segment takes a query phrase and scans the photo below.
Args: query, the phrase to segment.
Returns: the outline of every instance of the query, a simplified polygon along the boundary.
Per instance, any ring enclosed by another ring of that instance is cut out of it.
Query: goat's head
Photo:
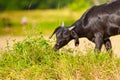
[[[73,35],[74,36],[75,36],[73,31],[71,31],[71,28],[66,27],[62,26],[58,26],[60,27],[56,28],[50,38],[56,33],[56,43],[54,47],[54,50],[57,51],[58,50],[67,44],[70,40],[74,39]],[[78,38],[75,44],[78,45],[79,43]]]

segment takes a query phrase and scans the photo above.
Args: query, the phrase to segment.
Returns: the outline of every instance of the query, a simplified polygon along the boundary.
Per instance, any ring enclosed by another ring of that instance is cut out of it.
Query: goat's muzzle
[[[55,44],[54,49],[54,51],[58,51],[60,49],[60,45],[59,44]]]

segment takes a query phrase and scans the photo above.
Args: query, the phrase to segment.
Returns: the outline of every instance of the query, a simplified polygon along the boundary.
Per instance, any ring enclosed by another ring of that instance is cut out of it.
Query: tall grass
[[[54,52],[52,46],[51,41],[47,40],[42,36],[40,36],[36,38],[27,37],[24,41],[20,42],[15,42],[15,43],[12,50],[9,50],[9,46],[8,48],[5,52],[0,54],[0,79],[3,80],[119,80],[120,76],[120,58],[116,58],[116,57],[111,58],[108,53],[104,53],[104,52],[99,54],[92,51],[88,51],[86,55],[80,52],[76,52],[76,54],[77,55],[73,55],[75,52],[73,49],[64,49],[60,51],[56,52]]]

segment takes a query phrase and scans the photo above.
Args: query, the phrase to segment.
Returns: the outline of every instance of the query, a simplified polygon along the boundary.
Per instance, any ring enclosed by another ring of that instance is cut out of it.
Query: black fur
[[[55,51],[58,50],[64,46],[70,41],[73,39],[75,40],[75,44],[76,46],[79,45],[79,41],[78,39],[82,37],[86,37],[87,38],[91,41],[95,43],[95,49],[99,50],[100,51],[103,43],[108,51],[109,50],[112,48],[110,39],[108,39],[112,36],[120,34],[120,0],[115,0],[113,1],[112,1],[108,3],[97,6],[94,6],[85,12],[80,19],[75,22],[75,23],[68,27],[59,27],[59,30],[57,27],[57,30],[53,33],[57,33],[56,34],[57,41],[54,48]],[[73,26],[75,27],[71,30],[68,30],[73,27]]]

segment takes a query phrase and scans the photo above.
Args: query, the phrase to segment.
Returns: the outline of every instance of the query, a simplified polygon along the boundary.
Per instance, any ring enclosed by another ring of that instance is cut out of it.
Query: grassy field
[[[0,18],[0,33],[1,35],[5,34],[3,35],[7,34],[18,35],[22,35],[27,34],[25,33],[31,31],[31,33],[33,32],[30,30],[34,30],[32,31],[34,32],[36,31],[37,33],[41,32],[46,35],[47,35],[53,31],[54,29],[55,28],[62,24],[62,21],[64,21],[66,26],[70,25],[78,19],[79,19],[82,14],[85,10],[79,11],[81,12],[77,11],[71,11],[67,9],[62,9],[64,10],[38,10],[28,11],[30,10],[26,11],[15,11],[1,12],[0,15],[1,15]],[[5,27],[3,23],[6,23],[2,20],[5,18],[9,19],[9,21],[12,25],[12,26],[6,29],[6,25]],[[23,26],[19,23],[21,23],[22,16],[23,17],[26,16],[27,18],[27,25]],[[34,33],[32,33],[34,34],[36,33]]]
[[[120,58],[116,57],[110,57],[108,52],[104,52],[104,51],[99,54],[98,53],[94,53],[92,49],[86,49],[86,54],[76,49],[69,48],[64,48],[58,52],[54,52],[53,49],[53,45],[55,42],[55,40],[46,40],[44,36],[44,35],[49,36],[55,28],[59,25],[61,25],[62,21],[64,21],[66,25],[70,25],[79,18],[84,11],[84,10],[80,12],[72,11],[66,9],[64,10],[44,10],[24,11],[16,11],[4,12],[0,13],[0,21],[1,19],[0,26],[0,35],[14,35],[16,36],[21,35],[25,35],[29,36],[24,40],[19,42],[14,41],[13,39],[14,46],[13,44],[12,50],[9,46],[9,43],[7,43],[6,49],[4,52],[0,52],[0,80],[119,80],[120,78]],[[12,23],[12,26],[10,27],[3,26],[2,19],[5,17],[9,18],[11,23]],[[24,26],[21,26],[20,21],[23,16],[27,16],[28,24]],[[86,43],[81,41],[82,43]],[[80,46],[83,47],[83,45]]]
[[[60,51],[56,52],[53,51],[52,44],[50,44],[54,42],[45,39],[44,37],[40,36],[36,38],[27,37],[24,41],[20,42],[13,42],[15,43],[12,50],[9,49],[9,45],[7,48],[8,48],[5,52],[0,54],[0,80],[119,80],[120,78],[120,58],[114,57],[110,58],[109,53],[103,52],[99,54],[98,53],[94,53],[93,51],[88,49],[86,56],[85,54],[70,48],[66,49],[65,48]],[[72,54],[75,53],[74,55]]]

